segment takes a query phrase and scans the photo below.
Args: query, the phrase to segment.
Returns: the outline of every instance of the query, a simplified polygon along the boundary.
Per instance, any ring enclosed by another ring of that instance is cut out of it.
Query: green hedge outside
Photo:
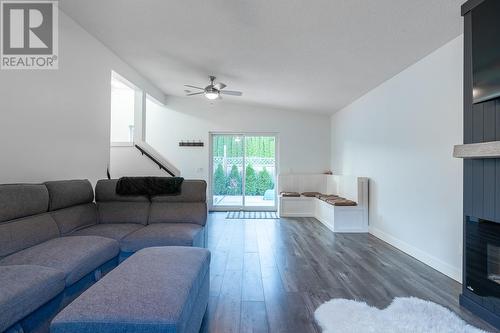
[[[213,195],[242,195],[242,179],[240,174],[236,165],[232,165],[230,173],[226,176],[222,165],[218,164],[214,173]],[[259,196],[263,196],[266,190],[274,189],[274,183],[271,174],[264,167],[260,172],[256,172],[252,165],[248,164],[246,168],[245,191],[246,195]]]

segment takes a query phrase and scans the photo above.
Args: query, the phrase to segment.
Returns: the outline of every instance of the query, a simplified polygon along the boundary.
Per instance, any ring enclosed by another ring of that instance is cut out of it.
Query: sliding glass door
[[[211,178],[212,210],[276,210],[276,193],[275,189],[276,179],[276,154],[277,144],[276,136],[272,135],[242,134],[211,134]]]
[[[243,206],[244,202],[243,190],[244,156],[244,140],[243,136],[237,135],[214,135],[212,138],[212,169],[213,171],[212,180],[213,206],[226,207],[230,208]]]

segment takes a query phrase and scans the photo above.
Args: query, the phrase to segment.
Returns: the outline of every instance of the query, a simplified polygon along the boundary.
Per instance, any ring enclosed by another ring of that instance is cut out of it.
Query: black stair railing
[[[157,164],[159,168],[165,171],[170,175],[175,178],[175,174],[166,166],[159,161],[153,156],[146,151],[146,150],[139,146],[140,145],[135,144],[134,146],[141,152],[141,154],[147,157],[151,160],[156,164]]]

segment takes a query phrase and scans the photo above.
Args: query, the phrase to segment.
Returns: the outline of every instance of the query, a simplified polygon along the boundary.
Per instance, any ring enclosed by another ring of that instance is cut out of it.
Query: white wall
[[[370,177],[370,232],[442,272],[457,280],[461,280],[462,214],[462,162],[452,157],[453,146],[462,142],[463,37],[460,36],[332,116],[331,122],[332,138],[331,155],[333,172]]]
[[[19,182],[36,182],[55,179],[88,178],[94,182],[98,179],[106,177],[106,167],[109,161],[110,151],[109,145],[110,129],[110,89],[111,69],[115,71],[160,100],[164,100],[164,95],[123,62],[101,43],[90,35],[65,14],[60,11],[59,48],[59,70],[50,70],[0,71],[0,183]]]
[[[270,132],[277,133],[279,138],[279,167],[281,172],[314,173],[324,172],[329,169],[329,158],[330,136],[329,116],[278,110],[254,106],[247,106],[231,103],[228,99],[212,103],[200,96],[187,98],[177,97],[168,97],[167,104],[163,109],[147,113],[147,120],[146,141],[176,166],[180,170],[183,177],[189,178],[208,179],[209,171],[209,132]],[[178,143],[182,140],[202,140],[205,144],[204,148],[188,147],[179,147]]]

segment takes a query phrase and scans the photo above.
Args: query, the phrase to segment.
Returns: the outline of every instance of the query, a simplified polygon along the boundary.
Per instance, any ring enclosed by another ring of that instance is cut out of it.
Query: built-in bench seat
[[[368,232],[368,179],[363,177],[357,177],[334,175],[295,175],[287,174],[279,176],[279,181],[281,193],[299,193],[299,196],[294,196],[280,195],[279,202],[279,213],[281,217],[314,217],[324,224],[334,232]],[[334,194],[323,194],[325,193],[336,193]]]
[[[302,197],[311,198],[317,198],[330,204],[336,206],[357,206],[357,203],[355,201],[344,198],[337,195],[327,194],[322,194],[318,192],[305,192],[301,193],[295,192],[283,192],[279,194],[281,198],[292,198]]]

